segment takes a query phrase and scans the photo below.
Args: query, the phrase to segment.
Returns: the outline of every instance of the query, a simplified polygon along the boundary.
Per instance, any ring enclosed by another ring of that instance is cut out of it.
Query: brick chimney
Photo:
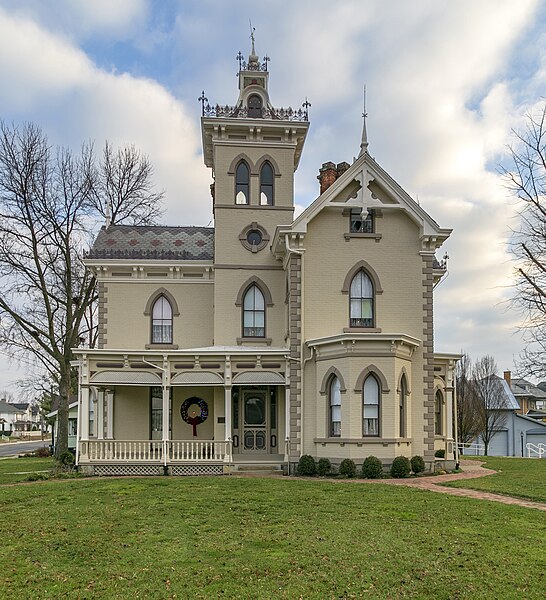
[[[337,174],[336,165],[332,162],[327,162],[322,164],[322,166],[319,170],[319,174],[317,177],[320,183],[320,195],[325,191],[334,183],[337,178]]]
[[[503,373],[505,381],[507,382],[509,387],[511,388],[511,371],[508,370]]]
[[[320,183],[320,194],[326,191],[350,166],[347,162],[338,163],[337,166],[332,162],[325,162],[319,170],[319,174],[317,177]]]

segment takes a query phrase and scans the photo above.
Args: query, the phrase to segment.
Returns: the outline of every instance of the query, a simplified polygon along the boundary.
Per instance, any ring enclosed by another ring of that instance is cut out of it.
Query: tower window
[[[260,205],[273,205],[273,184],[274,176],[272,167],[269,162],[265,162],[262,167],[260,173]]]
[[[236,182],[235,199],[235,203],[242,205],[249,204],[249,170],[246,162],[242,161],[238,165],[236,171]]]
[[[248,99],[248,118],[262,118],[262,112],[263,102],[261,97],[256,94],[252,94]]]
[[[260,289],[256,285],[252,285],[245,293],[243,301],[243,337],[265,337],[265,302],[264,297]]]

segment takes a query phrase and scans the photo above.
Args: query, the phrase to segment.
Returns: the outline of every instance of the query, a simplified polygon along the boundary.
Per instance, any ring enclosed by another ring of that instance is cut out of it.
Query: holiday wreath
[[[193,432],[193,436],[197,437],[197,431],[196,426],[204,422],[208,416],[208,405],[204,400],[196,397],[191,397],[184,401],[181,407],[181,416],[184,421],[192,426]],[[197,405],[199,411],[193,409],[190,413],[190,407]]]

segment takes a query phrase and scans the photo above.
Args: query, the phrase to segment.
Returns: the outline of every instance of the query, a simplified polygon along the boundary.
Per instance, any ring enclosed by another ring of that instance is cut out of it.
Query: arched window
[[[245,293],[243,301],[243,337],[265,337],[265,303],[263,294],[257,285],[251,285]]]
[[[262,118],[262,112],[263,102],[261,97],[256,94],[252,94],[248,99],[248,118]]]
[[[161,295],[154,302],[152,310],[152,322],[151,343],[168,344],[172,344],[173,338],[173,313],[171,305],[165,296]]]
[[[434,417],[435,429],[435,435],[443,435],[443,425],[442,412],[443,399],[442,394],[440,390],[437,390],[435,397],[435,413]]]
[[[333,376],[330,381],[329,388],[329,433],[331,437],[341,437],[341,388],[340,381],[337,376]]]
[[[351,282],[350,291],[350,327],[374,327],[374,291],[372,282],[369,276],[362,269],[356,273]]]
[[[380,387],[378,381],[374,375],[369,375],[364,382],[363,391],[363,437],[380,435],[379,419],[380,409]]]
[[[407,433],[406,428],[406,409],[407,387],[407,383],[405,375],[403,374],[400,382],[399,401],[399,437],[406,437]]]
[[[236,169],[236,182],[235,199],[235,203],[243,205],[245,204],[249,204],[249,170],[248,166],[245,161],[241,161],[238,165]]]
[[[272,166],[269,162],[265,162],[262,167],[260,173],[260,205],[273,205],[274,201],[273,200],[273,187],[274,175]]]

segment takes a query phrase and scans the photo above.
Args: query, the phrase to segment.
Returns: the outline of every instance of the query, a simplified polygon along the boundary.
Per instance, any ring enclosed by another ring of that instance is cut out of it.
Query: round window
[[[246,239],[249,245],[254,246],[258,246],[262,243],[263,237],[261,231],[260,231],[256,229],[250,229],[247,234]]]

